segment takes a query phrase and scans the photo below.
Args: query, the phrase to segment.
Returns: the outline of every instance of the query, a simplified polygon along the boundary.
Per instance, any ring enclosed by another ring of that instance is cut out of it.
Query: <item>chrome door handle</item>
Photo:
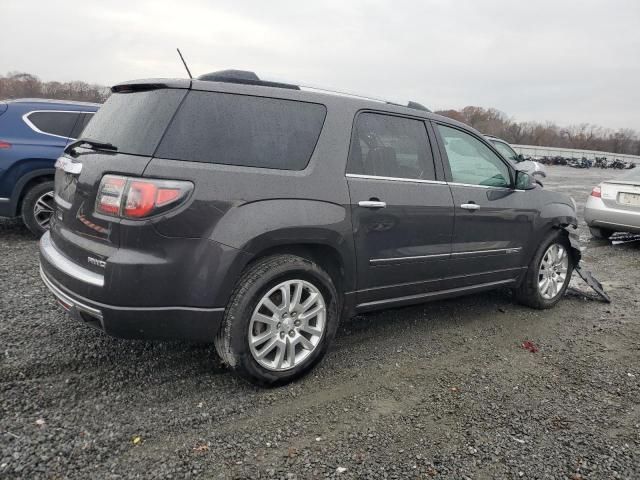
[[[460,205],[460,208],[467,210],[471,210],[473,211],[478,210],[480,209],[480,205],[473,203],[466,203]]]
[[[369,200],[370,201],[362,201],[358,202],[359,207],[370,208],[385,208],[386,206],[386,202]]]

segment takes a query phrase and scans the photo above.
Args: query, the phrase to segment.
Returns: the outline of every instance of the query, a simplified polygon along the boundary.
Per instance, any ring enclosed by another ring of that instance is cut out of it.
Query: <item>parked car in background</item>
[[[40,241],[41,276],[47,286],[72,317],[119,337],[213,341],[222,359],[243,377],[262,385],[279,385],[301,376],[322,359],[334,336],[341,316],[506,287],[513,288],[517,300],[536,309],[553,307],[562,297],[580,253],[571,247],[566,227],[577,223],[574,201],[564,194],[541,189],[526,172],[517,171],[480,133],[459,122],[432,113],[414,103],[404,106],[372,99],[327,93],[294,85],[263,82],[252,72],[222,72],[190,80],[156,79],[118,84],[79,140],[69,145],[57,163],[55,209],[50,229]]]
[[[547,176],[545,167],[541,163],[531,160],[526,160],[512,148],[510,144],[503,140],[497,137],[489,135],[485,135],[485,136],[499,152],[503,157],[512,162],[516,169],[527,172],[531,175],[541,184],[541,179]]]
[[[88,122],[99,108],[98,104],[42,99],[21,99],[0,102],[0,216],[7,217],[21,216],[25,224],[33,234],[39,237],[48,229],[54,203],[54,163],[68,143],[78,137]]]
[[[590,229],[592,236],[596,238],[606,239],[616,232],[640,233],[640,168],[636,167],[621,177],[603,182],[594,188],[587,200],[584,213],[585,220]]]

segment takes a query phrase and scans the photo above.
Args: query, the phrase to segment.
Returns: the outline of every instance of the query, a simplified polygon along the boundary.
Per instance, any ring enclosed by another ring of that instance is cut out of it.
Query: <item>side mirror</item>
[[[536,188],[536,183],[534,179],[531,175],[524,171],[516,170],[516,175],[515,188],[519,190],[530,190]]]

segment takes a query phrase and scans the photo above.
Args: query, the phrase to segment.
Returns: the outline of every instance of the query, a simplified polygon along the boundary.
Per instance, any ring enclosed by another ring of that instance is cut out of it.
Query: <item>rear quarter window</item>
[[[175,117],[161,143],[156,156],[162,158],[232,165],[291,170],[301,170],[306,167],[314,150],[326,116],[326,109],[324,105],[279,99],[232,94],[192,91],[188,95]]]
[[[29,126],[42,133],[68,138],[71,134],[73,129],[81,114],[73,112],[45,111],[35,111],[26,115],[25,120]]]

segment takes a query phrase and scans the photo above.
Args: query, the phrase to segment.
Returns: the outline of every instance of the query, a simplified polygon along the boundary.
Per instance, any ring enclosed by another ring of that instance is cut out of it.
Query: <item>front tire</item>
[[[54,208],[54,181],[46,181],[37,184],[30,188],[25,195],[22,202],[21,214],[24,224],[38,239],[49,229],[49,225]]]
[[[215,348],[222,359],[237,373],[254,384],[265,386],[281,385],[303,376],[323,358],[337,330],[339,306],[338,295],[330,276],[316,264],[307,259],[293,255],[286,254],[266,257],[249,266],[240,278],[225,312],[225,317],[215,340]]]
[[[558,231],[548,236],[540,245],[529,265],[526,274],[519,287],[515,288],[515,296],[518,302],[527,306],[538,309],[546,309],[554,307],[560,300],[568,287],[573,269],[573,260],[570,243],[566,235]]]

